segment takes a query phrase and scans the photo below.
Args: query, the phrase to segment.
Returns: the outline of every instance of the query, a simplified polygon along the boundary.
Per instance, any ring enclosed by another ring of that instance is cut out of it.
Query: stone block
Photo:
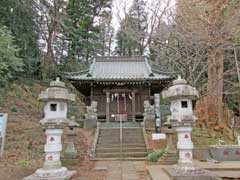
[[[156,124],[155,120],[155,116],[153,115],[145,115],[144,118],[144,125],[146,129],[155,129],[155,122]]]
[[[84,124],[84,128],[96,128],[97,126],[97,117],[89,117],[85,119]]]
[[[240,161],[240,146],[236,145],[234,146],[235,145],[230,146],[232,145],[218,145],[214,146],[211,146],[210,149],[210,153],[213,159],[216,159],[218,161]]]
[[[193,159],[196,159],[200,161],[205,161],[212,156],[210,156],[209,148],[207,147],[200,147],[198,148],[194,148],[193,151]]]

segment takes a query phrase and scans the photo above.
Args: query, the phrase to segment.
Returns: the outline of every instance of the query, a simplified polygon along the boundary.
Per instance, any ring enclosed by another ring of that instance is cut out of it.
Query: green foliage
[[[17,108],[16,107],[12,107],[11,110],[11,112],[18,112]]]
[[[98,40],[100,31],[98,26],[94,23],[96,17],[100,17],[105,10],[111,8],[111,0],[98,0],[94,1],[88,0],[69,0],[67,8],[67,17],[65,23],[64,23],[66,31],[66,36],[70,43],[70,50],[69,52],[70,58],[75,58],[88,60],[90,57],[95,55],[95,51],[100,45]]]
[[[19,166],[25,168],[30,166],[28,165],[30,165],[28,161],[23,160],[18,163]]]
[[[133,4],[131,7],[129,12],[126,17],[122,21],[120,24],[121,26],[117,34],[116,38],[117,42],[116,53],[120,55],[125,55],[129,56],[136,55],[143,55],[144,51],[144,42],[146,38],[147,20],[147,13],[145,10],[145,2],[142,0],[134,0]]]
[[[19,49],[15,46],[13,41],[13,37],[10,32],[11,31],[8,31],[6,27],[0,27],[0,86],[2,86],[6,85],[8,81],[13,79],[16,78],[19,73],[22,72],[23,64],[23,60],[17,56],[19,53]]]
[[[155,152],[153,152],[148,154],[147,159],[152,162],[156,162],[160,159],[164,152],[163,150],[159,150]]]
[[[60,71],[61,70],[65,72],[76,72],[80,70],[78,69],[86,69],[87,67],[87,65],[79,62],[80,61],[76,59],[72,59],[67,61],[60,67]]]
[[[7,27],[11,32],[11,33],[15,40],[16,44],[20,49],[19,50],[19,57],[23,58],[24,64],[26,66],[23,67],[26,73],[24,74],[31,74],[36,73],[36,68],[38,68],[38,64],[37,66],[39,51],[37,41],[38,36],[33,18],[33,12],[34,14],[32,7],[33,1],[29,0],[23,0],[19,1],[13,0],[9,0],[5,1],[0,1],[0,24],[1,24]]]

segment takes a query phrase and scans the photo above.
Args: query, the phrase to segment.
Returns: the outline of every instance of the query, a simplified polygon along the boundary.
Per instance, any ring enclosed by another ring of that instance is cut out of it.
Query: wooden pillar
[[[136,116],[135,118],[136,114],[136,106],[135,102],[136,104],[135,99],[135,92],[132,92],[132,121],[135,122],[136,120]]]
[[[110,93],[108,92],[106,92],[106,121],[109,122],[110,114]]]

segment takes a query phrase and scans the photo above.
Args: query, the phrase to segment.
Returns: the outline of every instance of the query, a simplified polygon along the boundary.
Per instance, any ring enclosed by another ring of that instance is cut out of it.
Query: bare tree
[[[224,86],[224,69],[225,49],[234,44],[234,35],[238,26],[238,20],[237,16],[239,8],[239,3],[234,2],[230,0],[224,0],[226,1],[218,0],[179,0],[177,5],[176,20],[178,27],[186,36],[189,41],[193,40],[207,50],[208,70],[208,84],[207,88],[208,92],[208,109],[210,114],[215,114],[219,123],[222,119],[223,94]]]
[[[34,8],[36,12],[35,20],[37,24],[39,32],[39,42],[42,46],[42,51],[47,53],[44,53],[44,58],[42,62],[42,73],[43,77],[50,76],[48,75],[55,71],[55,65],[57,62],[57,56],[59,59],[59,53],[63,54],[63,47],[65,47],[65,43],[62,37],[63,28],[63,24],[62,23],[64,14],[64,10],[66,7],[66,1],[62,0],[39,0],[34,3]]]

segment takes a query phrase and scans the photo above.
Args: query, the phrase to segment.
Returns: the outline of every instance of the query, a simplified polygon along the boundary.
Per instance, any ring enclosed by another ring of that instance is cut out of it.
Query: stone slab
[[[169,176],[165,173],[161,167],[162,167],[164,166],[153,165],[152,166],[148,166],[146,167],[150,176],[151,176],[152,180],[171,180]]]
[[[97,171],[104,171],[108,170],[108,163],[104,161],[98,161],[100,162],[96,162],[95,165],[94,170]]]
[[[206,169],[212,172],[212,174],[216,175],[222,178],[240,178],[240,162],[233,161],[217,163],[207,162],[202,162],[195,160],[194,159],[194,164],[199,167]],[[161,165],[150,165],[145,168],[147,169],[150,176],[151,176],[152,180],[169,180],[171,179],[163,169],[165,169],[173,166]]]
[[[222,178],[239,179],[240,179],[240,172],[238,171],[212,171],[212,172]]]
[[[212,172],[199,168],[195,167],[195,168],[193,171],[192,169],[190,170],[178,169],[178,167],[176,167],[176,168],[172,166],[172,167],[163,168],[163,169],[172,180],[218,180],[220,179],[217,175],[212,173]]]
[[[145,162],[143,161],[100,161],[100,162],[95,164],[95,168],[97,166],[106,166],[107,163],[107,180],[139,180],[139,172],[143,173],[147,175],[145,169]]]
[[[139,162],[133,162],[133,163],[135,167],[136,172],[144,172],[146,170],[145,166],[145,162],[141,161],[137,161]]]
[[[226,161],[218,163],[208,162],[204,162],[196,161],[195,159],[194,164],[195,164],[200,167],[205,169],[213,171],[216,170],[223,170],[221,171],[228,170],[240,170],[240,162],[238,161]]]

